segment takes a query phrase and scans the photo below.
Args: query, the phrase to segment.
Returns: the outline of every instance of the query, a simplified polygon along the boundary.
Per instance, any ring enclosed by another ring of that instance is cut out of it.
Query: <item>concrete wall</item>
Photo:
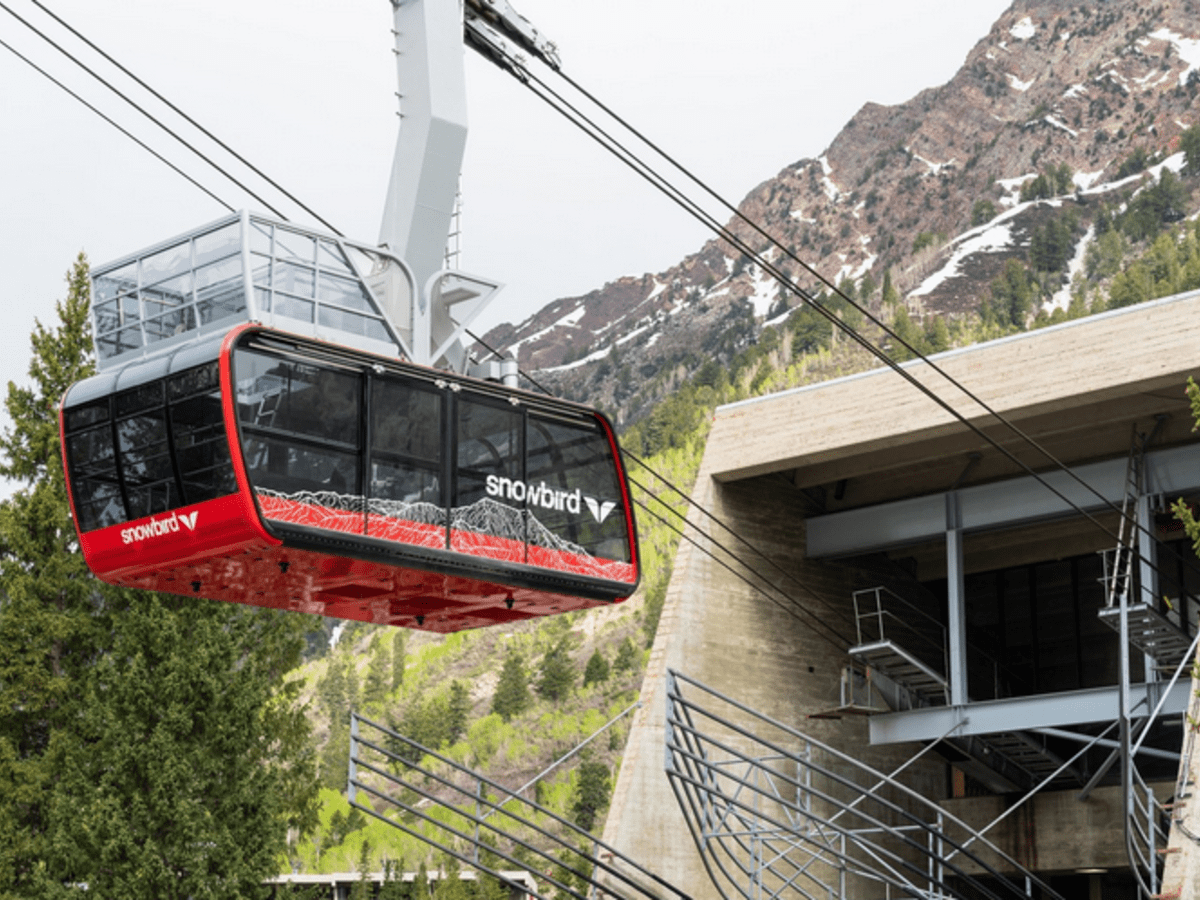
[[[793,488],[764,479],[722,486],[712,478],[705,460],[692,499],[709,510],[803,583],[803,589],[741,547],[735,551],[791,596],[791,602],[756,591],[686,541],[680,545],[643,688],[644,705],[634,721],[602,839],[700,900],[719,897],[707,876],[664,771],[665,676],[668,668],[676,669],[749,706],[886,771],[911,757],[919,747],[868,747],[865,719],[816,720],[805,717],[837,706],[841,673],[853,635],[850,594],[862,584],[852,571],[836,565],[803,561],[804,525]],[[914,785],[931,798],[943,795],[946,782],[944,766],[924,760],[913,772]],[[816,616],[847,638],[831,639],[812,626]],[[712,523],[693,510],[691,519],[706,532],[713,531]],[[717,532],[717,541],[732,548],[738,545],[732,535]],[[728,562],[729,558],[703,540],[703,544]]]
[[[1069,872],[1085,869],[1125,869],[1128,865],[1124,840],[1121,787],[1096,788],[1085,802],[1078,801],[1079,790],[1041,792],[987,833],[987,838],[1016,862],[1031,870]],[[941,806],[976,831],[982,830],[1008,811],[1009,801],[1003,796],[943,800]],[[1009,868],[993,860],[988,860],[1002,870]],[[968,871],[978,872],[978,868],[968,867]]]
[[[803,584],[798,586],[759,561],[752,564],[785,590],[792,600],[770,599],[685,542],[680,545],[635,720],[614,793],[603,839],[700,900],[717,898],[664,773],[664,712],[666,671],[673,668],[886,772],[915,755],[915,745],[870,746],[864,719],[814,720],[806,717],[837,705],[840,674],[855,633],[849,621],[852,591],[882,583],[878,573],[854,572],[842,564],[805,559],[805,512],[817,497],[827,512],[947,490],[951,485],[988,482],[1021,473],[1023,469],[890,371],[878,371],[718,409],[692,499],[769,555]],[[1171,415],[1158,445],[1194,440],[1183,386],[1193,365],[1200,291],[941,355],[938,364],[1070,464],[1127,454],[1131,424],[1153,425],[1155,414]],[[1087,804],[1074,803],[1074,793],[1041,797],[1001,832],[1001,846],[1042,870],[1123,867],[1113,848],[1120,829],[1107,794],[1098,790]],[[1047,468],[1049,462],[920,363],[906,368],[1032,467]],[[933,800],[946,797],[946,766],[928,759],[906,774],[909,784]],[[962,802],[963,813],[984,822],[1001,799]],[[707,533],[715,526],[695,509],[689,519]],[[846,638],[842,641],[813,626],[813,616]],[[734,537],[718,532],[719,542],[736,547]],[[967,453],[981,455],[967,470]]]

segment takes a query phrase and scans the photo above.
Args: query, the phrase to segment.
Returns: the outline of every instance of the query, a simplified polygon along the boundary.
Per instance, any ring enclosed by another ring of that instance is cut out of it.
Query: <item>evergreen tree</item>
[[[972,211],[971,226],[976,227],[986,223],[995,217],[996,211],[994,203],[987,199],[980,199],[975,202]]]
[[[870,271],[863,275],[858,288],[858,297],[865,303],[869,302],[875,295],[877,288],[876,282]]]
[[[585,687],[595,684],[600,684],[608,680],[610,672],[609,664],[603,654],[597,649],[592,654],[585,667],[583,682]]]
[[[281,674],[299,663],[304,635],[295,615],[186,597],[124,591],[127,604],[111,649],[92,669],[85,694],[86,711],[77,724],[57,791],[55,828],[58,847],[72,872],[100,896],[177,898],[234,896],[251,892],[275,868],[288,825],[312,824],[314,793],[307,720],[293,702],[299,683],[280,694],[275,690]],[[308,822],[298,821],[296,813],[308,813]]]
[[[601,763],[586,758],[579,766],[571,810],[573,820],[579,828],[589,831],[595,826],[598,815],[608,804],[610,788],[610,773],[608,767]]]
[[[409,891],[403,880],[404,870],[404,859],[398,860],[385,859],[384,864],[384,880],[377,896],[377,900],[409,900]]]
[[[1037,295],[1036,283],[1026,268],[1017,259],[1008,259],[1001,274],[991,284],[992,301],[991,308],[994,319],[1003,325],[1024,329]]]
[[[413,883],[411,896],[416,900],[423,900],[431,896],[430,882],[426,863],[422,859]]]
[[[470,710],[470,697],[466,686],[461,680],[455,680],[451,685],[447,707],[445,744],[453,744],[459,740],[466,731]]]
[[[32,390],[9,385],[7,408],[13,424],[0,439],[0,472],[24,485],[0,506],[0,568],[7,592],[0,602],[0,638],[7,648],[0,666],[0,878],[0,895],[57,894],[65,883],[86,883],[96,896],[225,898],[250,894],[275,867],[289,826],[310,827],[316,815],[306,718],[296,704],[299,684],[280,688],[283,674],[299,661],[306,627],[303,617],[196,599],[114,589],[89,577],[68,514],[58,446],[56,406],[68,384],[90,373],[87,265],[82,255],[70,273],[68,300],[59,305],[56,331],[37,325],[33,337]]]
[[[1193,125],[1184,131],[1180,137],[1180,148],[1184,154],[1185,164],[1183,170],[1184,175],[1195,175],[1200,174],[1200,125]]]
[[[897,339],[896,345],[891,353],[896,360],[912,359],[915,354],[906,347],[911,347],[918,353],[924,354],[928,352],[923,331],[911,318],[906,307],[902,305],[897,307],[891,328]]]
[[[404,682],[406,662],[406,633],[401,629],[396,629],[392,638],[392,689],[396,691]]]
[[[617,672],[623,672],[632,671],[637,665],[637,652],[631,639],[627,637],[620,645],[613,665]]]
[[[563,699],[570,693],[575,681],[576,671],[569,654],[568,638],[564,637],[557,642],[552,649],[544,654],[540,667],[540,677],[537,688],[540,695],[545,699],[557,702]]]
[[[374,885],[370,877],[370,842],[364,839],[360,852],[357,867],[359,877],[351,890],[349,900],[371,900]]]
[[[433,892],[434,900],[468,900],[468,893],[466,885],[461,876],[461,866],[457,858],[446,854],[443,859],[439,878]]]
[[[508,886],[498,878],[480,871],[477,878],[475,896],[476,900],[508,900],[510,893]],[[500,863],[504,862],[497,858]]]
[[[504,662],[493,698],[491,710],[507,722],[529,707],[531,700],[523,661],[518,653],[509,653]]]
[[[86,257],[80,254],[67,276],[67,298],[57,304],[58,328],[50,329],[36,322],[29,371],[32,388],[9,383],[5,405],[11,423],[0,436],[0,474],[19,485],[11,497],[0,504],[0,574],[5,588],[0,598],[0,749],[0,896],[33,894],[42,888],[50,849],[50,800],[61,764],[61,736],[71,729],[82,710],[80,684],[89,665],[106,646],[111,627],[106,616],[113,614],[100,601],[77,547],[77,538],[69,518],[58,434],[57,404],[70,384],[93,373],[88,312],[90,290]]]
[[[365,703],[382,703],[392,683],[390,669],[393,655],[392,648],[387,640],[388,635],[380,634],[372,641],[371,649],[363,691],[363,699]]]
[[[885,271],[883,284],[881,294],[882,303],[886,306],[891,306],[897,304],[900,299],[899,294],[894,285],[890,269]]]
[[[341,793],[347,786],[350,737],[349,715],[354,708],[354,697],[357,692],[352,661],[347,652],[339,650],[329,655],[326,675],[318,682],[317,691],[318,697],[325,710],[329,723],[329,733],[321,752],[319,769],[321,786]]]

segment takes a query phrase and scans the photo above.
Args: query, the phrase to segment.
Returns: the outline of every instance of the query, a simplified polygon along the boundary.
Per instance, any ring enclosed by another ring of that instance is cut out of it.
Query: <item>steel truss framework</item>
[[[856,897],[987,900],[1028,897],[1059,898],[1056,892],[960,820],[905,785],[897,778],[917,757],[888,775],[672,670],[667,677],[666,772],[709,875],[725,900],[759,900],[792,895],[814,900]]]
[[[524,869],[528,863],[514,855],[520,851],[537,862],[537,888],[525,892],[539,900],[592,900],[605,896],[629,900],[690,900],[689,896],[647,868],[553,812],[519,795],[530,785],[513,791],[371,720],[352,713],[348,795],[351,806],[415,838],[477,870],[502,879],[501,870]]]

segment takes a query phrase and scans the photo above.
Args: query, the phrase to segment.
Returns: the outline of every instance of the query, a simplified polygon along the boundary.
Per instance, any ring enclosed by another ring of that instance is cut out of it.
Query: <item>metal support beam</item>
[[[421,287],[442,267],[457,193],[467,134],[467,118],[462,3],[419,0],[393,0],[397,71],[401,94],[401,121],[379,240],[408,263]]]
[[[1002,700],[976,702],[964,707],[932,707],[874,716],[870,718],[870,743],[877,744],[935,740],[958,723],[961,727],[955,734],[966,736],[1110,722],[1119,718],[1120,688],[1115,686]],[[1130,701],[1134,714],[1147,714],[1166,691],[1166,697],[1159,714],[1180,714],[1187,709],[1191,685],[1178,683],[1168,688],[1165,683],[1132,684]]]
[[[1151,508],[1152,497],[1148,493],[1144,493],[1137,499],[1136,510],[1138,526],[1138,582],[1140,587],[1139,600],[1154,608],[1157,596],[1159,598],[1157,571],[1157,542],[1154,538],[1155,528]],[[1157,679],[1156,661],[1148,656],[1143,656],[1143,680],[1150,681]]]
[[[810,518],[806,522],[807,533],[806,552],[810,558],[850,555],[940,538],[945,529],[945,494],[934,494]],[[958,490],[962,529],[965,533],[1076,514],[1074,509],[1047,490],[1046,486],[1030,475]],[[1200,488],[1200,443],[1146,453],[1147,477],[1151,479],[1156,491],[1171,496]],[[1111,502],[1119,506],[1125,494],[1126,459],[1117,459],[1075,467],[1075,474]],[[1062,472],[1050,472],[1042,477],[1082,509],[1095,510],[1103,505],[1099,499]]]
[[[948,617],[949,671],[950,703],[954,706],[963,706],[969,702],[967,670],[967,643],[965,601],[965,579],[963,563],[963,541],[960,510],[957,491],[945,494]]]

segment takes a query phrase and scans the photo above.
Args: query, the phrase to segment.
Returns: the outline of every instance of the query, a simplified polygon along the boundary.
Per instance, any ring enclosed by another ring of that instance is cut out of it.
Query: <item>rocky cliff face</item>
[[[868,292],[888,273],[915,315],[961,315],[976,309],[1008,257],[1026,257],[1032,233],[1065,206],[1077,209],[1082,225],[1072,239],[1077,260],[1092,234],[1087,227],[1101,197],[1134,186],[1142,174],[1128,175],[1131,158],[1179,168],[1179,135],[1200,119],[1200,2],[1173,0],[1148,5],[1132,0],[1114,0],[1086,5],[1056,0],[1017,0],[974,48],[953,80],[897,106],[864,105],[819,159],[800,160],[750,192],[738,209],[813,270],[805,271],[737,220],[728,227],[808,289],[821,288],[814,272],[833,285],[848,279]],[[711,359],[725,360],[800,301],[726,242],[715,239],[668,271],[620,279],[581,297],[558,299],[521,324],[494,328],[484,340],[517,351],[521,365],[559,393],[596,404],[624,422],[633,421],[688,374]],[[1053,199],[1021,200],[1021,187],[1047,171],[1059,176]]]

